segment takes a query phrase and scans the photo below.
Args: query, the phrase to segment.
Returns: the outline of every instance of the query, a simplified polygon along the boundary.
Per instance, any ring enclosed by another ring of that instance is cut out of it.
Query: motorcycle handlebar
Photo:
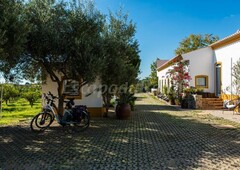
[[[58,98],[58,97],[53,95],[50,91],[49,91],[47,95],[44,93],[43,92],[44,98],[48,101],[55,101],[53,100]],[[51,96],[51,98],[47,97],[50,96]]]
[[[53,98],[51,99],[55,99],[59,97],[55,96],[49,91],[48,94],[49,95]]]

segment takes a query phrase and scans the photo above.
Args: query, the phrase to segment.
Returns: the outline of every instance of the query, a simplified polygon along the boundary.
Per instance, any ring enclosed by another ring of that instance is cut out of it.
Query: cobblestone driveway
[[[114,117],[106,119],[104,118],[92,120],[90,128],[84,132],[69,134],[60,127],[54,127],[42,134],[34,134],[25,125],[0,128],[0,169],[99,169],[185,169],[240,169],[240,133],[237,129],[233,130],[223,130],[217,129],[207,124],[204,124],[192,119],[187,119],[181,116],[175,116],[171,114],[177,112],[181,115],[181,111],[177,111],[170,107],[162,105],[147,95],[142,95],[143,97],[138,99],[136,111],[132,115],[131,119],[126,121],[116,120]]]

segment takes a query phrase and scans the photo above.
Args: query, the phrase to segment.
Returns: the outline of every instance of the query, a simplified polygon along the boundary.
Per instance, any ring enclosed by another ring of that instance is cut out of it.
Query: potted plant
[[[181,108],[186,108],[184,109],[188,108],[188,101],[187,97],[189,96],[185,96],[182,100],[181,104]]]
[[[168,94],[168,98],[170,102],[171,105],[175,105],[176,94],[175,93],[174,88],[175,87],[171,86]]]
[[[129,118],[131,113],[131,110],[133,110],[135,103],[136,97],[134,97],[134,93],[125,92],[127,93],[122,93],[120,94],[118,99],[116,100],[117,102],[116,110],[115,110],[117,118],[119,119],[123,119],[124,120]]]
[[[175,104],[177,105],[181,105],[181,103],[182,99],[178,98],[175,99]]]

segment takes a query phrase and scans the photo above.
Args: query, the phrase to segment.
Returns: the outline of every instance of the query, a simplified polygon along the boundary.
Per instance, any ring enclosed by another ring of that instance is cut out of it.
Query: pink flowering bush
[[[184,88],[188,88],[189,86],[189,82],[191,79],[190,75],[189,74],[188,68],[189,64],[189,61],[178,61],[173,67],[173,68],[168,71],[168,73],[171,79],[171,83],[174,88],[174,90],[176,91],[176,95],[180,100],[181,96],[181,92],[182,93]]]

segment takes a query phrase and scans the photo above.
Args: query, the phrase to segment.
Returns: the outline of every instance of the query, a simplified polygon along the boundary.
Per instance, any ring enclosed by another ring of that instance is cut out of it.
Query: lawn
[[[41,101],[39,100],[38,102],[34,103],[33,107],[31,108],[30,104],[24,99],[20,99],[18,100],[10,102],[7,106],[4,102],[3,106],[3,111],[1,115],[2,116],[0,119],[0,125],[6,125],[18,123],[18,122],[30,119],[39,112],[41,111]]]

